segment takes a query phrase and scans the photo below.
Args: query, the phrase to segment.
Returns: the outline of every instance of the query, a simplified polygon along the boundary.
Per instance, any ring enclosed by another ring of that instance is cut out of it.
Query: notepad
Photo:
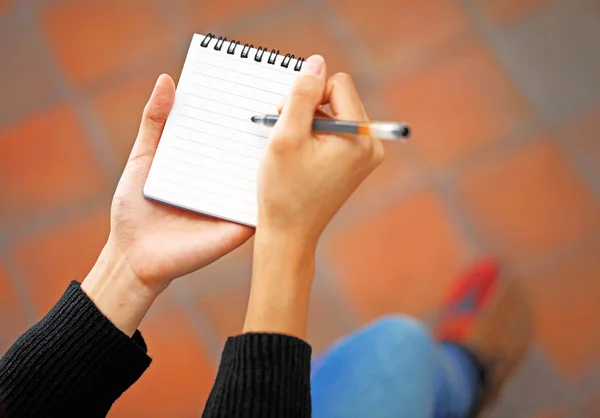
[[[268,142],[269,128],[251,123],[250,116],[276,113],[277,105],[286,98],[304,60],[289,54],[281,55],[276,51],[215,37],[211,34],[205,35],[194,34],[176,92],[174,104],[167,121],[144,188],[144,194],[147,198],[186,209],[252,226],[256,226],[258,213],[257,194],[257,175],[261,159]]]

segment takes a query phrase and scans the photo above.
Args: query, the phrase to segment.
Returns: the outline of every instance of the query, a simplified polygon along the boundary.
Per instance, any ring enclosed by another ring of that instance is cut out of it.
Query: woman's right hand
[[[281,116],[274,128],[259,172],[258,185],[259,216],[255,241],[252,285],[244,332],[264,332],[286,334],[305,339],[309,299],[314,271],[314,260],[317,243],[325,227],[356,188],[382,160],[384,151],[380,140],[369,137],[315,134],[311,130],[313,117],[319,105],[329,104],[336,119],[349,120],[366,120],[367,116],[351,78],[344,74],[337,74],[327,80],[326,67],[322,56],[312,56],[306,60],[286,102],[281,111]]]
[[[326,80],[326,64],[321,56],[312,56],[305,61],[300,73],[282,110],[281,115],[270,136],[270,143],[261,166],[258,189],[259,209],[258,229],[273,230],[293,236],[309,245],[315,245],[326,226],[356,188],[383,160],[384,149],[379,139],[363,136],[316,134],[311,131],[312,121],[319,104],[329,104],[335,119],[363,121],[369,119],[351,77],[341,72]]]

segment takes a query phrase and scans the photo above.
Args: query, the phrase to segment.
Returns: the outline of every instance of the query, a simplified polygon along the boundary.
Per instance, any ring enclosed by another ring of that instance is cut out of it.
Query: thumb
[[[300,73],[291,88],[290,94],[284,107],[281,112],[281,116],[276,126],[289,132],[295,137],[302,133],[311,133],[312,122],[317,106],[321,104],[325,89],[326,83],[326,65],[323,57],[319,55],[312,55],[303,64]]]
[[[143,156],[153,157],[168,116],[172,107],[175,95],[175,86],[171,77],[163,73],[158,79],[150,98],[144,109],[137,138],[131,153],[129,159],[136,159]]]

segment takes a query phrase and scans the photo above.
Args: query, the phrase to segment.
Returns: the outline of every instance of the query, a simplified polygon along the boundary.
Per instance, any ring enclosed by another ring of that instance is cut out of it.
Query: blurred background
[[[0,351],[4,351],[16,337],[51,307],[71,280],[83,280],[107,238],[110,200],[137,131],[140,114],[158,75],[165,71],[177,80],[192,34],[209,32],[303,56],[324,54],[330,70],[353,74],[372,118],[406,120],[415,130],[410,144],[386,144],[386,160],[356,193],[328,229],[321,242],[310,322],[310,342],[318,353],[337,338],[386,313],[405,313],[431,322],[445,291],[460,270],[479,255],[494,254],[505,262],[505,274],[520,277],[530,292],[537,319],[537,338],[522,368],[507,388],[494,416],[499,417],[600,417],[600,87],[600,2],[596,0],[241,0],[0,0]],[[251,242],[210,267],[178,282],[160,298],[141,327],[155,362],[146,374],[113,408],[110,417],[198,417],[209,391],[224,340],[241,329],[249,287]]]

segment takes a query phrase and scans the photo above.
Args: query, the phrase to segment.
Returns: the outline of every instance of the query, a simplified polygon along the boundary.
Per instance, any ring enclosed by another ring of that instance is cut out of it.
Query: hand
[[[161,135],[174,100],[175,90],[173,79],[166,75],[161,75],[144,110],[138,136],[114,196],[111,211],[111,233],[97,264],[81,286],[106,315],[115,322],[106,311],[115,311],[110,306],[115,301],[107,301],[113,297],[113,292],[105,297],[99,296],[115,286],[107,284],[107,277],[119,271],[119,284],[128,281],[128,292],[135,291],[138,298],[151,301],[176,278],[204,267],[241,245],[253,235],[255,229],[188,211],[144,199],[143,188]],[[102,300],[106,301],[103,311]]]
[[[330,105],[335,118],[345,120],[369,120],[352,80],[348,75],[339,73],[334,75],[326,82],[326,71],[324,61],[312,58],[304,63],[303,70],[314,70],[302,72],[281,112],[281,117],[271,133],[271,141],[259,173],[259,228],[282,230],[315,245],[325,227],[360,183],[382,162],[384,149],[379,139],[359,136],[313,134],[311,130],[312,120],[317,108],[321,103]],[[320,63],[322,68],[316,68]]]
[[[314,272],[314,255],[317,243],[324,229],[349,196],[383,159],[384,149],[379,139],[341,135],[316,135],[311,132],[312,120],[319,105],[328,103],[336,118],[348,120],[367,120],[368,118],[351,78],[344,74],[336,74],[327,81],[325,61],[319,56],[311,56],[305,63],[281,112],[281,116],[270,135],[270,141],[259,172],[258,185],[259,216],[254,251],[253,275],[249,305],[244,328],[244,332],[270,332],[287,334],[305,338],[309,298]]]

